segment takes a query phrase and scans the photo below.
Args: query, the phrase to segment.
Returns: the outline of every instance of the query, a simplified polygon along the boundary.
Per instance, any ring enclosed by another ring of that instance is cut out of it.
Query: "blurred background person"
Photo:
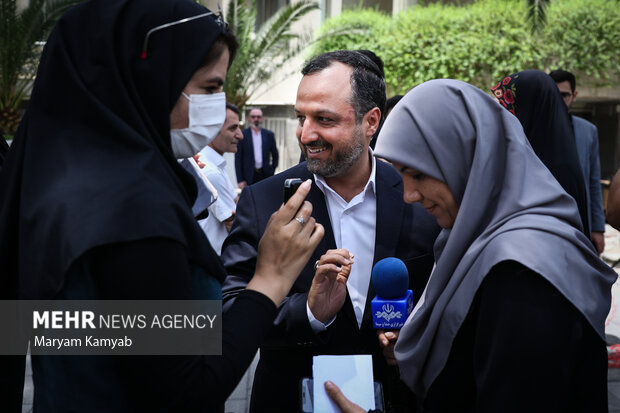
[[[555,83],[546,73],[538,70],[525,70],[506,77],[491,89],[495,97],[501,105],[518,118],[529,141],[536,154],[566,191],[570,195],[576,200],[583,230],[586,235],[590,237],[585,181],[582,173],[569,114]]]
[[[278,165],[278,161],[279,157],[276,143],[274,133],[267,129],[261,128],[264,121],[263,113],[260,108],[251,108],[248,118],[251,126],[243,130],[243,135],[244,139],[238,147],[235,157],[235,167],[238,185],[240,189],[264,179],[273,175]]]
[[[571,114],[571,118],[577,151],[585,182],[586,198],[589,211],[588,218],[591,239],[600,255],[604,251],[605,245],[605,215],[603,205],[602,189],[600,179],[600,167],[598,133],[595,125],[580,117]],[[566,105],[569,110],[577,98],[576,81],[575,76],[570,72],[563,70],[555,70],[548,73],[555,82]]]
[[[395,95],[386,100],[384,117],[384,121],[394,107],[403,96],[401,95]],[[380,132],[380,127],[379,129],[375,134],[372,139],[370,145],[371,148],[374,149],[376,144],[377,139]]]
[[[208,208],[209,214],[207,218],[199,221],[199,223],[217,254],[221,254],[221,247],[232,226],[238,197],[235,188],[232,184],[226,170],[226,161],[223,157],[224,153],[236,153],[238,145],[243,138],[239,122],[239,109],[231,103],[226,103],[226,119],[222,128],[213,141],[200,151],[200,160],[204,165],[201,170],[217,191],[218,198]]]
[[[395,95],[386,100],[386,111],[385,116],[387,119],[387,117],[390,113],[396,104],[402,99],[403,95]]]
[[[620,231],[620,170],[615,173],[615,174],[610,185],[609,192],[607,200],[606,209],[606,219],[609,224],[616,229]]]

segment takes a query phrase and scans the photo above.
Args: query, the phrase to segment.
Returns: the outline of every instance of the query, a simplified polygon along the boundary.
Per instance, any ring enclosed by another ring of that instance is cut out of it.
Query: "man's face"
[[[569,81],[561,81],[563,82],[556,83],[564,101],[568,108],[570,109],[571,105],[576,99],[577,95],[577,91],[572,92],[571,87]]]
[[[222,128],[217,136],[210,144],[213,149],[221,155],[227,152],[236,153],[238,142],[244,138],[240,128],[238,115],[233,111],[229,109],[226,109],[226,120]]]
[[[252,109],[250,112],[249,116],[249,120],[252,125],[256,128],[260,127],[263,121],[263,115],[262,110],[258,109]]]
[[[360,124],[356,124],[354,107],[350,104],[351,92],[350,78],[352,70],[349,66],[336,62],[323,70],[303,77],[298,88],[295,110],[299,122],[296,133],[300,147],[307,161],[308,168],[311,172],[324,177],[332,177],[339,176],[345,173],[360,160],[361,156],[367,154],[369,143],[375,128],[370,128],[366,119],[367,113]]]

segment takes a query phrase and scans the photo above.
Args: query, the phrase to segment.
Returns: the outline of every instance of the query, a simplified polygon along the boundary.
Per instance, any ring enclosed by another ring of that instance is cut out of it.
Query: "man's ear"
[[[366,136],[371,137],[377,131],[380,124],[381,118],[381,112],[379,108],[375,107],[366,113],[363,121],[367,126],[366,132]]]
[[[573,102],[576,101],[578,93],[578,92],[576,89],[573,93]]]

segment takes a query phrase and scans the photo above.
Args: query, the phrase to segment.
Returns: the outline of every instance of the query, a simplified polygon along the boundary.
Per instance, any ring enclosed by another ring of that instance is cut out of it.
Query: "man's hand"
[[[334,401],[340,409],[342,413],[366,413],[366,411],[356,404],[347,399],[342,392],[334,383],[330,381],[326,381],[324,385],[326,392],[332,401]]]
[[[395,358],[394,351],[395,344],[397,339],[399,335],[399,330],[377,330],[377,332],[380,344],[383,350],[383,354],[385,358],[388,365],[393,366],[397,366],[397,362]]]
[[[346,266],[353,264],[353,255],[344,249],[338,249],[334,250],[329,250],[320,258],[308,295],[308,305],[312,313],[316,319],[324,323],[333,318],[338,312],[344,303],[346,296],[346,283],[348,274]]]
[[[597,250],[599,255],[603,253],[605,246],[604,232],[591,232],[591,239],[595,246]]]
[[[245,181],[240,181],[242,182],[238,182],[238,186],[240,189],[244,189],[247,185],[247,182]]]

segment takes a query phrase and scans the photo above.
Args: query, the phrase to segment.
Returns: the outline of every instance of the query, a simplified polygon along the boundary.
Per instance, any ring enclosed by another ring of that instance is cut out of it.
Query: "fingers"
[[[332,277],[332,278],[336,278],[341,268],[334,264],[324,264],[319,266],[315,274],[315,277],[323,277],[318,279],[320,279]]]
[[[279,211],[282,211],[277,215],[281,215],[283,220],[289,221],[293,219],[296,215],[299,216],[298,211],[304,202],[304,198],[305,199],[310,190],[312,181],[308,179],[300,185],[296,192],[291,197],[288,201],[280,207]],[[309,217],[309,213],[305,213],[304,218]]]
[[[387,347],[389,344],[389,340],[385,335],[385,331],[383,330],[377,330],[378,337],[381,347]]]
[[[377,332],[379,341],[382,348],[382,351],[388,365],[393,366],[397,366],[397,361],[395,358],[394,349],[396,341],[399,335],[399,330],[378,330]]]
[[[324,385],[326,392],[330,398],[334,401],[343,413],[352,413],[365,412],[361,407],[347,399],[340,389],[334,383],[330,381],[325,381]]]
[[[329,250],[318,260],[317,271],[320,266],[327,264],[333,264],[341,267],[344,265],[349,265],[353,263],[354,255],[345,249],[339,249],[335,250]],[[340,268],[337,270],[340,271]]]
[[[311,216],[313,208],[311,203],[308,201],[303,201],[303,203],[295,215],[294,222],[295,220],[302,229],[309,226],[309,227],[314,228],[315,219]]]
[[[339,249],[332,249],[328,250],[325,254],[326,256],[337,255],[341,256],[346,259],[352,259],[354,258],[354,254],[343,248]]]
[[[379,341],[382,347],[386,347],[391,344],[393,345],[396,341],[399,335],[399,331],[397,330],[377,330]]]
[[[395,342],[397,339],[399,335],[399,330],[389,330],[388,332],[387,330],[385,334],[389,341],[391,342]]]

